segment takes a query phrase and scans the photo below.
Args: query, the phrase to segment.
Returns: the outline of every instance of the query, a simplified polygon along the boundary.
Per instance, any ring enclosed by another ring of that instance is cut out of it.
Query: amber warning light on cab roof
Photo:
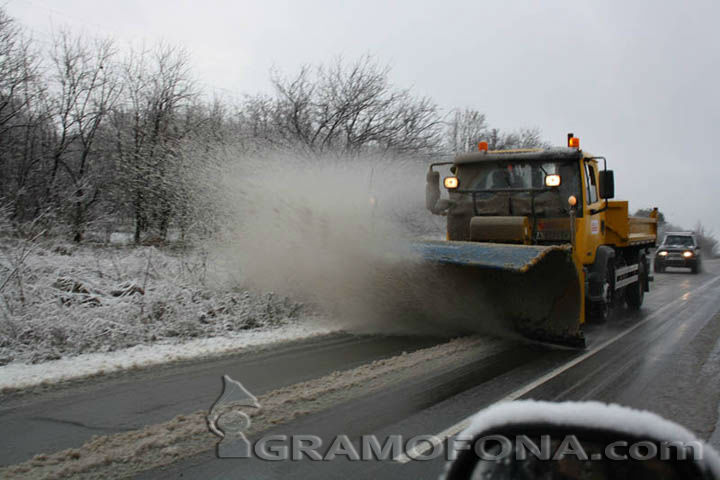
[[[568,147],[572,148],[576,148],[579,149],[580,147],[580,140],[578,137],[574,137],[574,133],[568,133]]]

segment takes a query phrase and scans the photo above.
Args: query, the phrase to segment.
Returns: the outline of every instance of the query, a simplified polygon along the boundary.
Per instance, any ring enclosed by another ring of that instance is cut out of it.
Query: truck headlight
[[[454,189],[458,188],[459,184],[458,178],[456,177],[445,177],[443,182],[446,189]]]
[[[691,251],[687,251],[683,252],[683,257],[688,258],[689,258],[693,256],[693,252]]]
[[[545,179],[545,183],[546,187],[559,187],[561,184],[561,176],[557,174],[549,174],[551,175],[546,175]]]
[[[666,251],[661,251],[657,254],[660,256],[667,256],[668,254],[668,252]]]

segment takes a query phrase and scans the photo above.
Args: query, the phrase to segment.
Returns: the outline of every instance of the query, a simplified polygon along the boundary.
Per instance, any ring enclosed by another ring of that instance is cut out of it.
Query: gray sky
[[[671,222],[691,227],[700,219],[720,237],[720,214],[716,206],[720,180],[720,157],[711,146],[720,134],[720,1],[502,1],[335,1],[217,0],[191,1],[149,0],[4,0],[8,12],[33,31],[38,40],[47,39],[51,29],[66,26],[92,34],[107,34],[122,42],[145,40],[150,44],[161,40],[183,45],[191,52],[197,74],[205,85],[223,94],[236,95],[269,89],[268,72],[272,65],[291,73],[301,64],[327,61],[337,55],[352,59],[366,52],[393,66],[392,79],[399,86],[412,86],[415,92],[432,97],[442,108],[469,107],[485,112],[491,125],[502,128],[538,126],[547,140],[563,145],[567,131],[580,136],[582,148],[607,157],[616,174],[616,198],[629,200],[631,210],[658,205]]]

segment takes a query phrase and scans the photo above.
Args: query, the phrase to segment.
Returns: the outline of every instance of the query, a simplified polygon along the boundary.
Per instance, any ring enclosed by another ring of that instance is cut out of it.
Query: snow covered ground
[[[0,247],[0,388],[14,388],[122,369],[232,351],[251,346],[327,333],[331,330],[319,320],[302,304],[272,293],[258,293],[245,289],[236,281],[214,279],[207,254],[198,249],[188,251],[142,247],[105,247],[36,242],[30,243],[3,241]]]
[[[304,319],[304,323],[294,322],[280,328],[252,330],[223,337],[204,338],[172,342],[163,341],[150,345],[138,345],[125,349],[103,353],[90,353],[49,361],[39,364],[30,364],[19,362],[13,362],[0,367],[0,392],[50,384],[89,376],[107,374],[121,370],[139,368],[182,360],[206,358],[245,350],[253,347],[264,346],[279,342],[297,340],[332,333],[333,329],[318,323],[313,323],[312,319]]]

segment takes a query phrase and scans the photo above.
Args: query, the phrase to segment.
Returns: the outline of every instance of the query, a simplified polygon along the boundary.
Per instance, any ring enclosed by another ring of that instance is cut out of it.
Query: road
[[[290,344],[271,351],[229,357],[198,364],[189,363],[137,372],[45,393],[18,395],[3,399],[0,415],[4,448],[0,452],[0,465],[13,465],[37,455],[75,447],[85,459],[84,445],[93,435],[136,442],[145,435],[131,436],[145,425],[167,425],[176,416],[208,409],[220,393],[220,378],[224,373],[241,382],[271,411],[273,402],[288,407],[280,398],[294,392],[315,392],[298,399],[294,415],[287,415],[278,422],[252,418],[262,431],[251,432],[251,442],[268,435],[317,435],[328,446],[339,433],[357,443],[362,435],[374,435],[382,442],[391,435],[411,436],[455,433],[470,414],[497,401],[521,398],[552,400],[602,400],[650,410],[681,423],[720,447],[720,431],[717,427],[720,388],[720,262],[708,261],[704,272],[695,276],[680,270],[658,275],[641,311],[633,315],[625,312],[606,324],[587,327],[587,349],[573,350],[512,340],[470,340],[458,346],[442,337],[387,337],[339,335]],[[342,457],[332,461],[265,461],[257,459],[217,459],[213,447],[218,438],[196,430],[178,443],[181,454],[168,463],[160,453],[137,449],[109,472],[147,478],[419,478],[437,478],[443,467],[443,458],[426,461],[348,461]],[[358,381],[328,388],[328,380],[349,377]],[[49,465],[44,472],[59,468]]]

